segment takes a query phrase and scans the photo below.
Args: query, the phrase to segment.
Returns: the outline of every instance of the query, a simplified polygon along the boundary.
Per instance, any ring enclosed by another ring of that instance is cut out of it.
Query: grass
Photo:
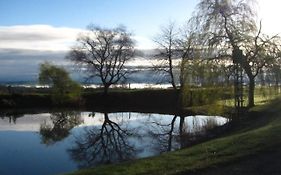
[[[156,157],[148,158],[112,165],[104,165],[91,169],[81,170],[69,174],[76,175],[85,175],[89,174],[102,175],[108,174],[112,175],[127,174],[125,175],[144,174],[196,174],[210,174],[216,172],[213,174],[226,174],[227,170],[233,173],[233,170],[238,167],[239,171],[243,172],[242,168],[247,169],[247,174],[254,174],[259,173],[257,168],[251,168],[248,166],[243,165],[244,162],[251,161],[252,165],[256,162],[261,161],[261,163],[271,161],[267,166],[271,166],[273,161],[281,161],[279,160],[265,159],[268,151],[274,151],[274,155],[280,153],[279,149],[281,145],[281,100],[280,98],[266,105],[256,107],[251,110],[249,117],[242,119],[241,124],[240,124],[222,137],[188,148],[173,152],[163,154]],[[260,160],[251,159],[252,155],[260,157]],[[281,172],[280,168],[275,171]]]
[[[255,104],[258,105],[263,105],[276,98],[279,96],[280,96],[281,92],[279,88],[274,87],[262,86],[257,86],[255,89]],[[219,105],[230,106],[228,107],[234,106],[234,102],[233,95],[232,96],[231,94],[232,98],[228,98],[221,100],[220,99],[218,103]],[[246,89],[244,89],[244,105],[247,105],[248,103],[248,99],[247,95],[248,93]]]

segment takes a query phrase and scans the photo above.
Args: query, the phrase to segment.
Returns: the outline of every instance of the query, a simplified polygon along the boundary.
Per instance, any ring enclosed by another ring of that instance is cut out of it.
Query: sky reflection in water
[[[160,153],[177,149],[184,147],[187,137],[192,136],[192,133],[202,133],[204,130],[217,125],[221,125],[227,122],[226,118],[218,117],[196,116],[182,117],[170,115],[131,113],[103,113],[81,112],[59,112],[51,113],[15,115],[7,114],[0,114],[0,174],[10,175],[27,174],[31,175],[34,174],[54,174],[72,171],[79,168],[94,166],[100,164],[113,163],[126,160],[156,155]]]

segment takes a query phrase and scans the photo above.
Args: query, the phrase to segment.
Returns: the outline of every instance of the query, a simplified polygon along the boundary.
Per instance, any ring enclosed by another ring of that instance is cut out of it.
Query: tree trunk
[[[104,89],[103,94],[105,96],[109,95],[108,94],[109,86],[111,85],[106,84],[105,83],[104,87],[103,91]]]
[[[172,59],[170,55],[169,58],[169,70],[171,81],[172,86],[174,90],[178,90],[177,89],[174,76],[173,71]]]
[[[255,83],[255,78],[253,76],[249,76],[249,84],[248,99],[248,107],[253,107],[255,105],[254,102],[254,97]]]

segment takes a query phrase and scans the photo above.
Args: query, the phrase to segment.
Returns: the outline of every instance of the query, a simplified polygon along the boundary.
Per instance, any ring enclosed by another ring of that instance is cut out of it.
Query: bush
[[[70,78],[69,74],[64,68],[53,65],[47,62],[44,63],[40,65],[39,82],[40,84],[51,85],[52,91],[52,99],[54,103],[58,104],[62,104],[67,102],[76,101],[80,99],[81,90],[81,86]]]

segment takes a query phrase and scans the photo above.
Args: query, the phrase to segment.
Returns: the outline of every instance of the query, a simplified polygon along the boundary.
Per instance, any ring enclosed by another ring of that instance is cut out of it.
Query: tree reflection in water
[[[70,134],[70,130],[83,122],[81,118],[81,113],[79,112],[68,111],[65,111],[61,112],[57,112],[51,113],[50,120],[51,118],[51,124],[46,121],[40,126],[40,131],[41,139],[44,144],[50,145],[60,141],[65,138]]]
[[[16,120],[19,118],[23,117],[25,115],[21,113],[13,113],[15,112],[10,113],[0,112],[0,117],[3,121],[4,118],[8,118],[9,119],[9,123],[14,124],[16,124]]]
[[[154,118],[149,119],[150,124],[148,130],[149,135],[154,138],[153,149],[158,151],[160,153],[174,150],[183,148],[187,146],[189,142],[199,138],[200,137],[205,135],[207,131],[215,127],[220,125],[216,118],[212,117],[201,118],[196,116],[177,116],[175,115],[171,121],[164,121]],[[179,121],[176,120],[179,119]]]
[[[70,153],[72,158],[79,163],[79,167],[83,168],[86,167],[90,167],[99,164],[112,163],[132,159],[135,157],[136,151],[133,144],[129,140],[130,137],[134,137],[136,136],[133,132],[133,130],[126,127],[122,127],[122,122],[121,124],[113,121],[109,119],[108,113],[104,113],[104,118],[103,122],[100,127],[93,127],[86,130],[84,135],[76,139],[74,148],[68,150]]]
[[[169,123],[167,121],[163,121],[156,118],[149,119],[148,123],[150,123],[148,130],[149,135],[154,138],[153,148],[159,152],[160,153],[174,150],[176,148],[180,148],[184,147],[184,141],[185,125],[184,121],[185,117],[175,115]],[[179,118],[180,119],[179,123],[175,121]]]

